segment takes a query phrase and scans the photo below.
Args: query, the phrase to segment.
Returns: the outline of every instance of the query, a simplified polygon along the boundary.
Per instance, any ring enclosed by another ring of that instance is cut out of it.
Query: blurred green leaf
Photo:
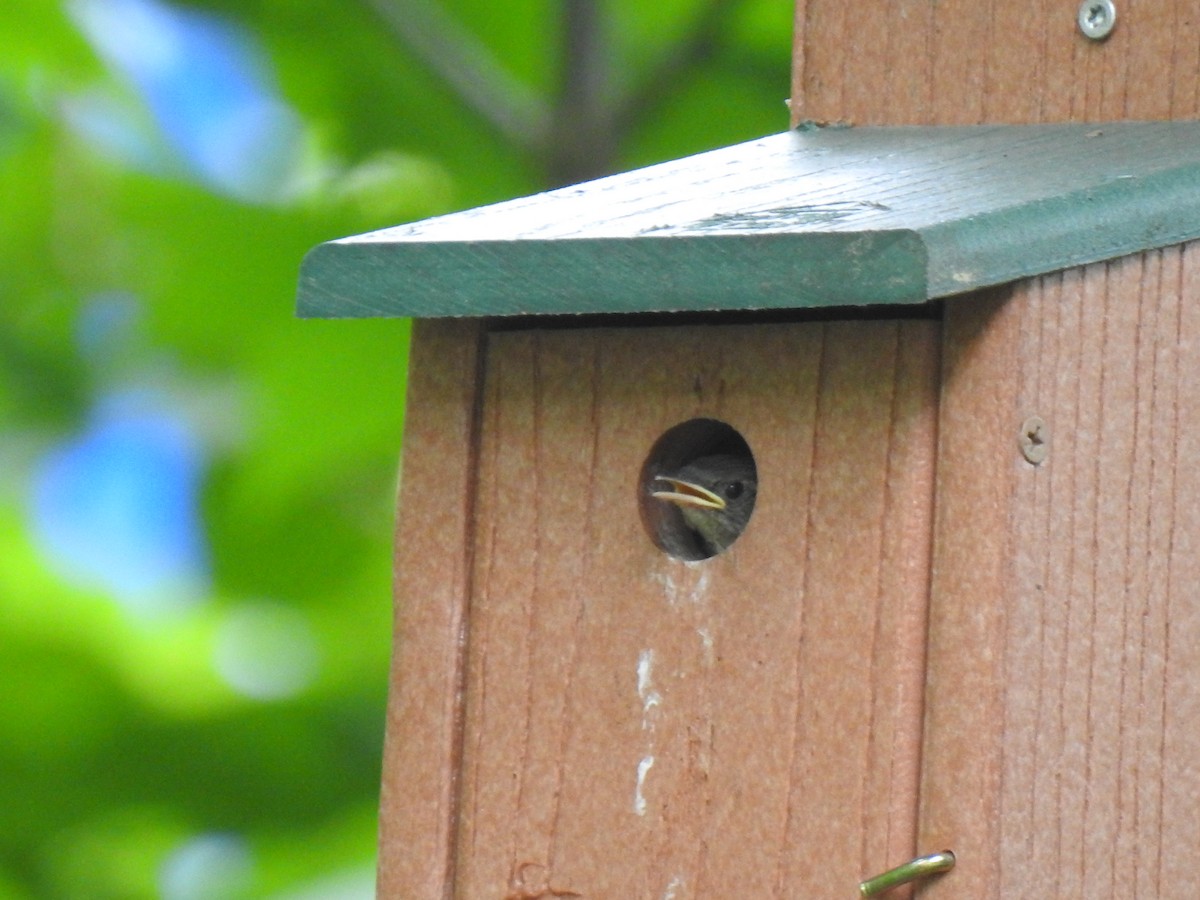
[[[188,168],[98,149],[71,117],[82,102],[153,131],[153,116],[129,78],[106,67],[68,17],[69,4],[8,0],[0,17],[0,537],[0,788],[0,898],[223,896],[315,898],[339,889],[369,897],[390,636],[391,533],[408,359],[407,321],[298,321],[292,315],[299,260],[318,242],[545,188],[553,147],[515,142],[387,25],[375,0],[347,4],[325,0],[192,0],[179,7],[220,14],[263,47],[279,91],[304,121],[301,180],[290,198],[259,206],[220,195],[191,179]],[[211,562],[210,595],[159,617],[140,617],[96,590],[65,582],[30,527],[31,483],[45,452],[85,430],[98,399],[131,385],[149,386],[169,401],[199,437],[204,457],[202,507]],[[696,152],[784,128],[791,5],[759,0],[726,3],[718,40],[676,55],[713,2],[671,0],[653,5],[617,0],[602,7],[603,104],[638,100],[608,156],[599,145],[590,164],[597,173]],[[562,58],[559,34],[568,4],[447,0],[436,8],[546,110],[554,110],[572,60]],[[124,334],[87,336],[91,312],[114,298],[132,313]],[[166,136],[138,133],[159,155],[171,151]],[[207,862],[225,886],[187,874]],[[170,886],[172,871],[198,894]],[[289,657],[289,634],[307,656]]]

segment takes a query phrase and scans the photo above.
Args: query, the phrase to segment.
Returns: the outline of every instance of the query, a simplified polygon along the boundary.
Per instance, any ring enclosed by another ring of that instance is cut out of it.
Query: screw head
[[[1047,426],[1044,420],[1037,416],[1031,416],[1022,423],[1018,441],[1019,448],[1026,461],[1033,465],[1040,465],[1047,458],[1049,434]]]
[[[1115,26],[1116,16],[1116,9],[1112,0],[1083,0],[1078,11],[1077,20],[1080,31],[1091,40],[1099,41],[1107,38]]]

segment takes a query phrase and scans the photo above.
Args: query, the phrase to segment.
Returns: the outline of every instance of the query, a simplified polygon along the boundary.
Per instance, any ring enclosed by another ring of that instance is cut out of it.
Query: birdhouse
[[[396,551],[396,620],[381,804],[380,896],[408,898],[849,898],[927,874],[916,890],[926,897],[1187,896],[1200,888],[1200,381],[1200,181],[1200,24],[1181,1],[1133,4],[1110,34],[1112,4],[972,4],[806,0],[798,13],[789,132],[545,194],[320,245],[305,259],[299,287],[302,316],[414,316]]]

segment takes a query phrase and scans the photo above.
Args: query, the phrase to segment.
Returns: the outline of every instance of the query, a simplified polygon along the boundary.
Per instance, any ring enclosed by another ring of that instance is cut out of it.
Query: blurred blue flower
[[[84,587],[104,589],[135,614],[150,616],[183,606],[203,596],[208,586],[208,554],[197,500],[204,461],[201,447],[187,422],[150,388],[122,390],[100,399],[84,432],[52,449],[37,463],[32,488],[32,522],[34,535],[51,564],[67,579]]]
[[[235,834],[209,832],[190,838],[175,849],[164,862],[160,871],[159,886],[163,900],[210,900],[217,898],[246,896],[254,878],[255,862],[246,840]]]
[[[199,180],[217,190],[246,201],[267,202],[284,200],[297,190],[303,162],[303,126],[297,114],[280,98],[261,53],[246,34],[229,21],[201,11],[176,8],[156,0],[71,0],[67,6],[78,27],[111,69],[131,84],[146,106],[164,140]],[[112,149],[144,157],[145,143],[126,133],[137,128],[132,120],[123,122],[104,98],[83,96],[69,107],[73,124]]]

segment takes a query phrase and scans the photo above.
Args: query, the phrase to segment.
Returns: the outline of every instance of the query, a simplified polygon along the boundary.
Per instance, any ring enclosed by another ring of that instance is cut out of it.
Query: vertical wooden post
[[[836,121],[862,125],[1024,123],[1078,121],[1190,119],[1200,116],[1200,21],[1193,4],[1180,0],[1119,1],[1117,26],[1102,43],[1083,37],[1076,24],[1077,3],[1055,0],[895,0],[882,6],[871,0],[798,0],[794,44],[791,105],[793,121]]]
[[[928,886],[928,897],[1186,896],[1200,884],[1192,859],[1200,831],[1200,739],[1194,725],[1200,705],[1200,608],[1189,600],[1194,592],[1200,487],[1187,463],[1196,449],[1197,320],[1200,291],[1196,248],[1192,245],[1046,277],[982,297],[946,302],[920,846],[923,852],[953,847],[960,856],[954,875]],[[1118,26],[1103,43],[1086,39],[1075,26],[1076,5],[1046,0],[900,0],[882,7],[868,0],[798,0],[791,103],[793,119],[860,124],[965,124],[1196,118],[1200,113],[1200,22],[1192,4],[1176,0],[1118,3]],[[1023,420],[1034,413],[1048,422],[1049,456],[1039,467],[1022,460],[1016,445]]]

